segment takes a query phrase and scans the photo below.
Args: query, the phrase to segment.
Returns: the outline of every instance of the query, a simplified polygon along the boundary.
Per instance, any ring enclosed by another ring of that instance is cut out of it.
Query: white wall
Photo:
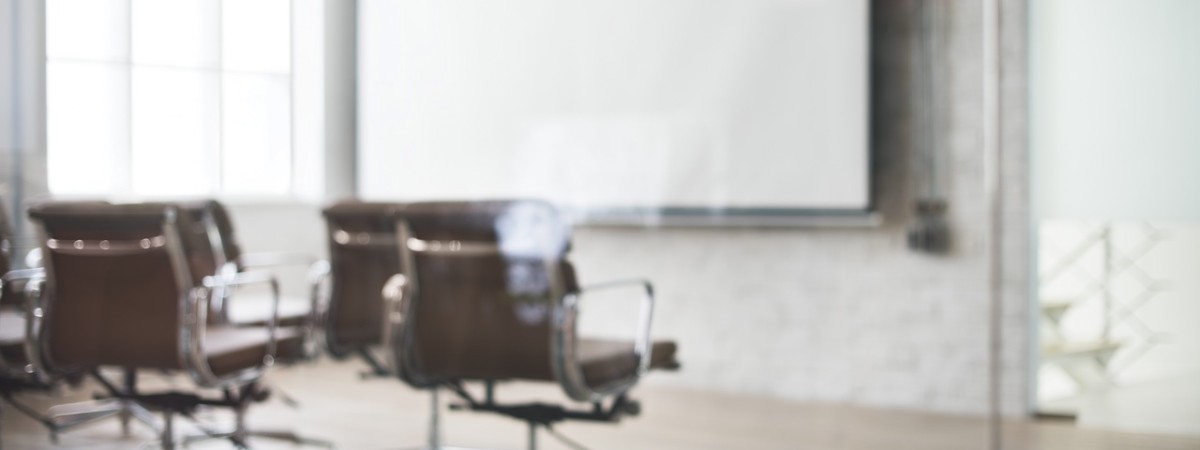
[[[1184,219],[1200,220],[1200,154],[1200,66],[1200,2],[1186,0],[1045,0],[1032,2],[1032,35],[1031,114],[1036,124],[1031,131],[1040,218]]]

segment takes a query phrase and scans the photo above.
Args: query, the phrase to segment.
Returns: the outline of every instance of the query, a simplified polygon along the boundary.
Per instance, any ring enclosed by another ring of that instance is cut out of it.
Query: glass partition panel
[[[1041,325],[1036,383],[1038,412],[1074,419],[1078,427],[1177,436],[1194,446],[1200,432],[1200,335],[1193,324],[1200,313],[1200,288],[1195,281],[1200,265],[1200,202],[1195,201],[1200,185],[1200,134],[1195,124],[1200,117],[1200,33],[1194,24],[1200,17],[1200,3],[1174,0],[1109,0],[1101,1],[1042,0],[1030,2],[1031,94],[1031,148],[1039,275],[1035,308]]]

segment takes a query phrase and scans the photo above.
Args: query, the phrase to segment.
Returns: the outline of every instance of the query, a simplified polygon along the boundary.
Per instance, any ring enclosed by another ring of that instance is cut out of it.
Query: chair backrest
[[[0,275],[7,273],[13,268],[11,263],[13,245],[15,244],[8,218],[7,212],[0,206]],[[18,306],[18,297],[13,286],[6,284],[0,285],[0,306]],[[4,204],[3,199],[0,197],[0,205]]]
[[[401,271],[396,237],[398,204],[343,201],[326,208],[323,212],[328,228],[327,238],[329,247],[331,280],[328,313],[325,324],[327,343],[332,354],[341,355],[354,350],[381,344],[383,300],[381,292],[388,279]]]
[[[228,260],[224,246],[224,241],[220,235],[213,206],[216,201],[200,201],[178,202],[173,204],[178,214],[185,216],[185,220],[177,221],[177,228],[180,234],[184,251],[193,280],[201,280],[206,276],[215,274]]]
[[[236,237],[231,215],[223,204],[215,200],[209,200],[203,203],[211,215],[211,219],[214,223],[217,234],[216,238],[219,240],[220,250],[225,261],[233,262],[238,265],[239,271],[243,269],[239,262],[242,254],[242,250],[238,244],[238,238]]]
[[[408,276],[407,305],[403,329],[402,376],[417,385],[455,379],[515,379],[554,380],[551,359],[551,336],[556,305],[564,293],[576,290],[574,272],[565,258],[569,247],[569,229],[551,205],[536,201],[492,201],[488,202],[447,202],[411,204],[402,209],[401,250],[405,272]]]
[[[47,280],[44,323],[41,339],[44,362],[52,372],[71,372],[104,365],[164,369],[181,369],[181,327],[186,299],[195,283],[185,252],[185,243],[179,231],[191,229],[191,217],[174,204],[129,204],[125,205],[53,203],[31,207],[29,215],[41,230]]]
[[[9,272],[12,268],[11,261],[14,242],[12,230],[8,218],[7,212],[4,207],[6,204],[0,196],[0,274]]]
[[[8,273],[12,268],[10,261],[12,244],[12,234],[7,218],[7,212],[0,206],[0,277]],[[10,283],[0,283],[0,307],[8,308],[20,306],[18,289]],[[6,354],[6,348],[0,348],[0,377],[15,371],[9,361],[22,359],[22,355],[12,355]],[[25,324],[23,322],[4,320],[0,316],[0,335],[11,336],[18,334],[21,330],[16,330],[17,326]],[[5,205],[4,198],[0,198],[0,205]]]

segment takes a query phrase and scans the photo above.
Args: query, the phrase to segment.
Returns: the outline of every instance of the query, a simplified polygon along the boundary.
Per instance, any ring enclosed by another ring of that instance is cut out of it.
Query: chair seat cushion
[[[27,359],[25,353],[24,344],[26,320],[23,313],[11,310],[0,310],[0,354],[5,362],[12,364],[25,364]]]
[[[224,326],[207,328],[204,347],[210,365],[215,375],[222,376],[259,365],[266,354],[269,337],[267,327],[243,327]],[[296,359],[303,353],[303,335],[299,329],[292,327],[281,327],[276,330],[276,359]]]
[[[230,300],[227,307],[230,322],[239,325],[266,325],[272,313],[273,299],[270,295],[265,295],[236,294]],[[311,301],[306,298],[282,296],[279,303],[279,326],[302,326],[308,322],[311,314]]]
[[[580,338],[577,342],[577,350],[578,358],[583,370],[585,380],[590,386],[599,387],[614,381],[618,381],[636,373],[638,360],[633,348],[634,344],[629,341]],[[670,341],[657,341],[652,343],[650,369],[676,369],[679,365],[676,359],[677,345]]]
[[[25,335],[25,319],[23,314],[19,312],[10,310],[0,310],[0,345],[19,344],[23,342]]]

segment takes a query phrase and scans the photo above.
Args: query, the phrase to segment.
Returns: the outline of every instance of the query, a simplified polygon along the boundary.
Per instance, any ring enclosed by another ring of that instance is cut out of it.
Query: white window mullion
[[[315,202],[325,200],[326,192],[324,118],[323,114],[324,96],[324,43],[325,29],[324,18],[325,0],[292,0],[290,44],[293,59],[290,74],[292,84],[291,97],[292,127],[292,152],[291,193],[295,198]]]
[[[294,86],[292,77],[291,0],[240,0],[235,2],[224,2],[223,9],[222,94],[223,98],[222,161],[223,190],[226,195],[254,198],[289,196],[292,192],[292,174],[295,142],[292,111]]]
[[[288,132],[290,136],[288,152],[289,158],[287,191],[289,196],[294,196],[298,190],[296,185],[297,157],[296,144],[297,140],[296,131],[296,98],[295,79],[296,57],[295,15],[296,5],[295,0],[289,0],[288,15],[288,50],[289,54],[288,75]]]
[[[224,172],[225,150],[225,99],[225,82],[224,41],[225,27],[224,12],[224,0],[217,0],[216,4],[217,12],[216,42],[217,84],[217,145],[215,151],[215,164],[211,169],[214,176],[212,191],[214,195],[219,196],[225,193],[225,176]]]
[[[132,63],[134,59],[133,50],[134,35],[133,31],[134,9],[133,0],[126,0],[124,5],[127,13],[125,27],[123,27],[126,45],[125,54],[127,63],[124,70],[126,88],[125,92],[124,113],[126,133],[125,145],[119,147],[118,153],[114,159],[113,180],[114,191],[110,194],[117,197],[129,197],[133,195],[133,138],[134,134],[133,107],[133,100],[134,92]]]
[[[295,0],[174,0],[52,0],[48,2],[47,102],[49,186],[55,194],[128,199],[169,198],[215,195],[287,198],[297,193],[297,161],[304,150],[297,135],[296,89],[307,88],[295,79],[297,49],[293,35],[299,31],[293,22]]]

